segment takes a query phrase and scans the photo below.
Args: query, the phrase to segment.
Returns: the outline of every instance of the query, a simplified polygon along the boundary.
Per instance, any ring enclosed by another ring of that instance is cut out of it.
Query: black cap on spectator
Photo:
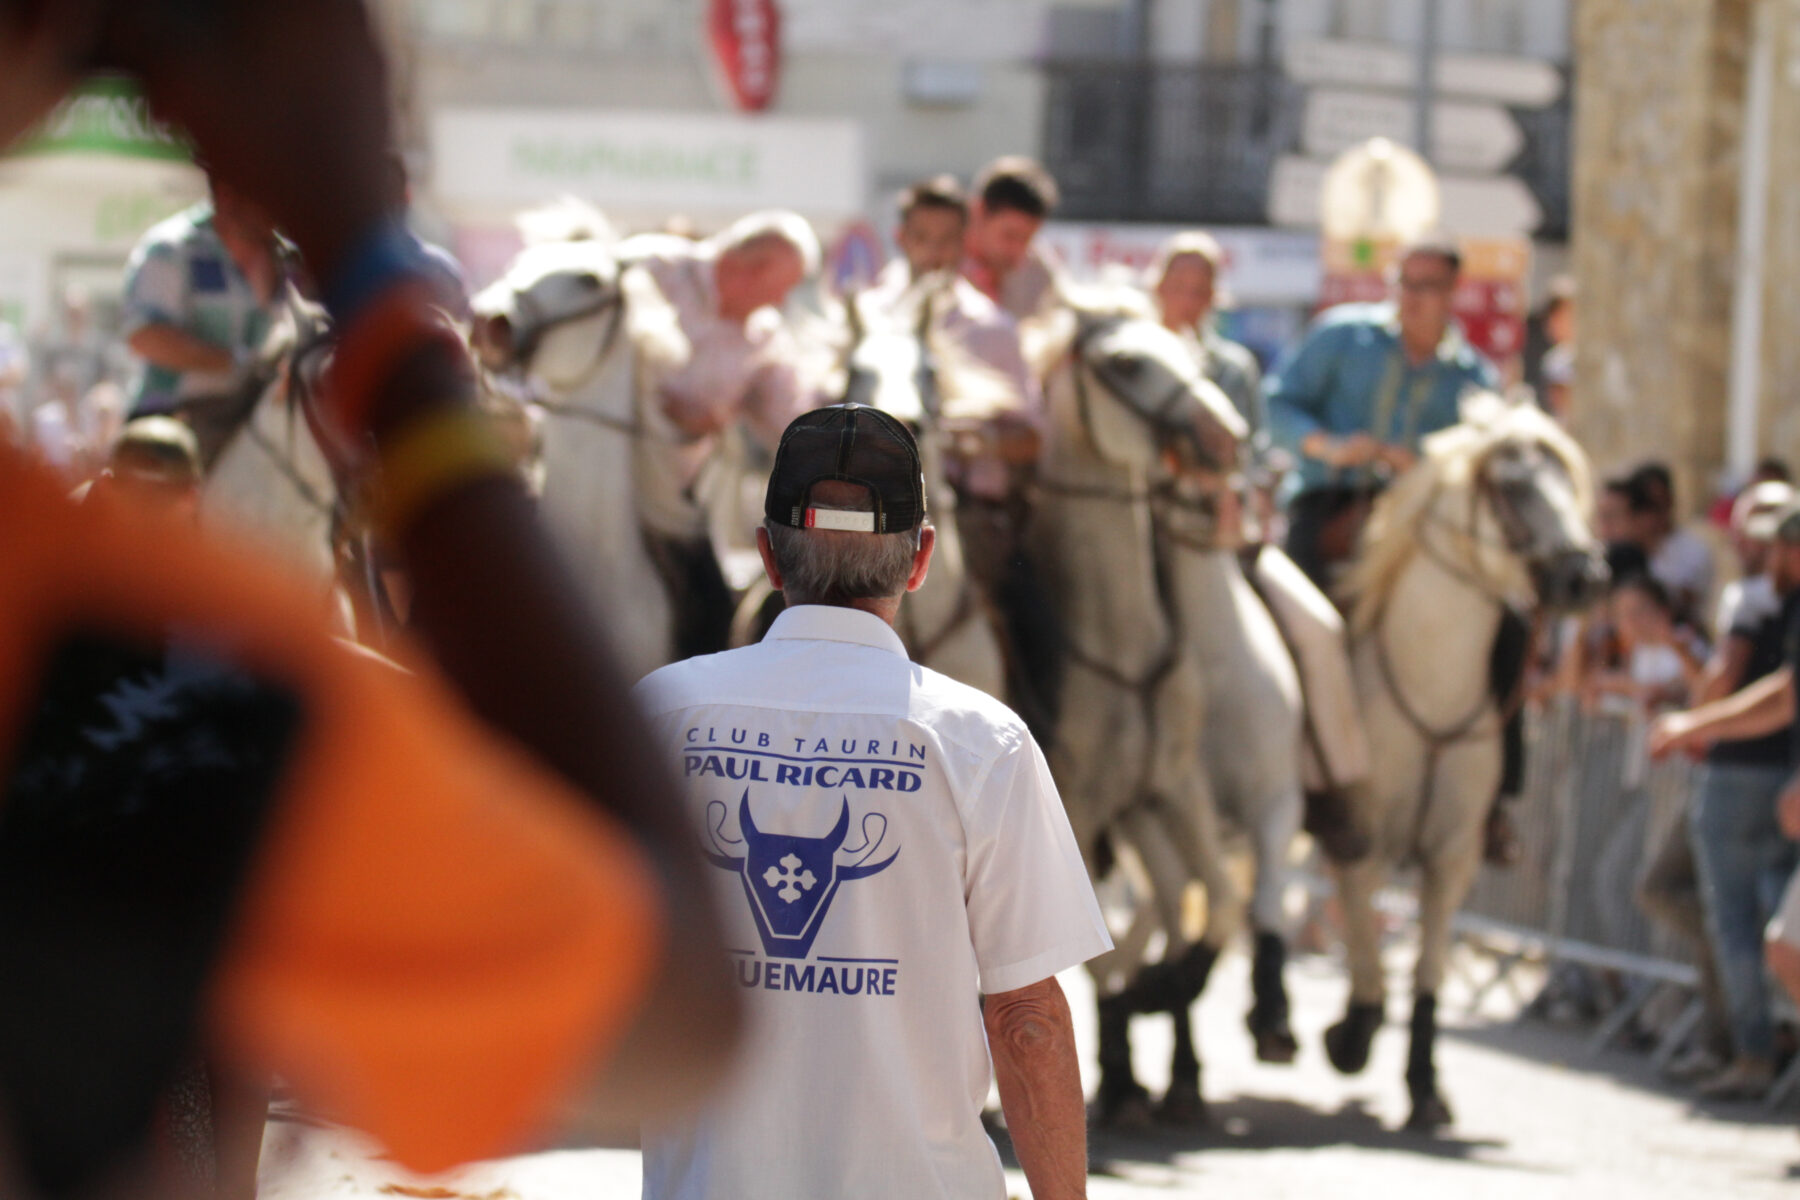
[[[918,529],[926,515],[923,476],[917,444],[907,427],[884,411],[856,404],[841,404],[802,414],[787,427],[777,450],[765,498],[765,516],[772,522],[797,528],[818,528],[893,533]],[[811,489],[822,481],[841,481],[866,487],[874,501],[874,512],[842,512],[809,507]]]

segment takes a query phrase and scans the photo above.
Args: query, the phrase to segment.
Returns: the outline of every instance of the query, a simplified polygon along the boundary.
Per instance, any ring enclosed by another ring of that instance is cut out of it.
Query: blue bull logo
[[[766,954],[772,958],[806,959],[840,884],[876,875],[893,863],[899,849],[877,863],[869,863],[885,838],[887,822],[884,815],[872,812],[863,818],[863,845],[854,851],[842,850],[851,826],[847,796],[833,830],[823,837],[813,838],[761,832],[754,822],[746,788],[737,812],[742,841],[724,837],[725,805],[715,800],[709,806],[708,826],[713,846],[706,856],[716,866],[740,875]]]

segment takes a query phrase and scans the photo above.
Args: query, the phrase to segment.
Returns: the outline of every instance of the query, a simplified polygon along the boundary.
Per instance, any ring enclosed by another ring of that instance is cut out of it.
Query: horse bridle
[[[523,320],[515,326],[515,342],[505,365],[518,369],[531,360],[547,332],[564,325],[613,312],[605,334],[597,341],[593,357],[578,375],[583,378],[592,373],[608,356],[616,344],[623,325],[624,292],[621,287],[606,290],[602,287],[594,302],[566,313],[550,317],[528,292],[513,292],[513,306]],[[541,398],[533,402],[549,415],[583,421],[632,436],[642,433],[641,424],[634,419],[623,419]]]

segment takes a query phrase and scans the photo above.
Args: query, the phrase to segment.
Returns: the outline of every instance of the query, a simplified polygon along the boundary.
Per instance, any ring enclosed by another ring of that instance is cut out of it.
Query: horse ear
[[[1513,406],[1506,398],[1492,391],[1483,389],[1466,391],[1459,401],[1460,418],[1462,423],[1478,428],[1490,428],[1500,420]]]

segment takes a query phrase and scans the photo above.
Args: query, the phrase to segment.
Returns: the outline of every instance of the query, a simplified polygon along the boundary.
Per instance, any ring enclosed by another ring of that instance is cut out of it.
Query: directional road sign
[[[1413,137],[1416,113],[1412,98],[1393,93],[1319,87],[1307,96],[1302,129],[1303,148],[1310,155],[1328,158],[1378,136],[1409,145]],[[1465,101],[1441,101],[1433,104],[1431,161],[1440,168],[1484,173],[1501,169],[1514,159],[1524,147],[1524,134],[1506,109],[1496,104]]]
[[[1286,44],[1283,63],[1289,77],[1303,84],[1410,91],[1417,84],[1417,59],[1413,48],[1395,44],[1324,39],[1299,39]],[[1561,74],[1547,61],[1523,58],[1446,52],[1436,55],[1435,88],[1440,95],[1489,101],[1522,108],[1544,107],[1556,101],[1564,89]]]
[[[1487,237],[1533,233],[1545,215],[1527,185],[1512,176],[1471,176],[1439,173],[1442,229],[1451,234]],[[1321,216],[1321,192],[1329,162],[1287,154],[1278,160],[1272,173],[1268,211],[1271,224],[1284,227],[1318,228]]]

